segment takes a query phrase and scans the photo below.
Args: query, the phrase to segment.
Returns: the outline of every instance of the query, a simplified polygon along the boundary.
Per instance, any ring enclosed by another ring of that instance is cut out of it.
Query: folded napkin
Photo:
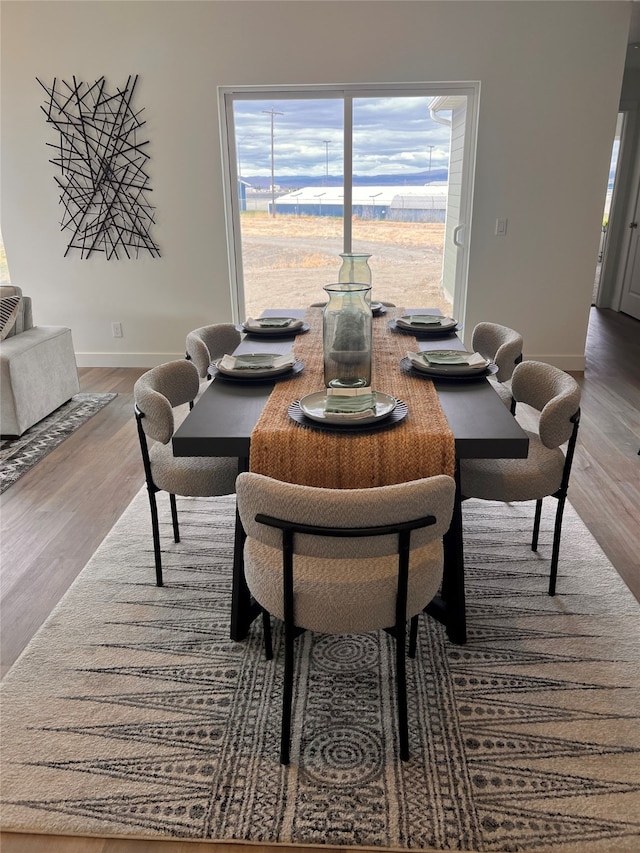
[[[250,317],[244,323],[245,327],[254,328],[285,328],[293,325],[297,325],[301,324],[301,321],[297,321],[292,318],[280,317],[267,317],[254,319]]]
[[[448,351],[428,351],[416,353],[408,352],[407,356],[413,364],[431,366],[464,366],[479,369],[487,367],[487,360],[478,353],[470,353],[463,351]]]
[[[408,321],[411,325],[442,325],[443,320],[448,319],[441,316],[429,314],[416,314],[409,316]]]
[[[361,389],[332,389],[328,390],[325,402],[325,414],[356,416],[362,417],[367,416],[374,415],[376,411],[376,406],[375,395],[370,388],[363,388]]]
[[[289,365],[293,366],[295,362],[295,357],[293,352],[285,355],[265,354],[243,354],[236,356],[226,354],[218,364],[224,369],[231,370],[273,369]]]

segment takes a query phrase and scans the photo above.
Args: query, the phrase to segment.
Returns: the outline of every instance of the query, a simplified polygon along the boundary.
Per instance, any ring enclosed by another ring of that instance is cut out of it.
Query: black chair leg
[[[555,521],[554,530],[554,534],[550,572],[549,587],[548,593],[551,597],[555,594],[561,535],[562,521],[566,496],[558,497],[558,504]]]
[[[418,615],[416,615],[410,619],[410,631],[409,648],[408,655],[411,659],[415,658],[417,645],[418,617]]]
[[[291,627],[285,624],[285,641],[283,697],[281,736],[281,748],[280,761],[282,765],[289,765],[290,749],[291,713],[293,686],[294,631]]]
[[[178,543],[180,540],[178,521],[176,498],[175,494],[170,493],[170,498],[171,512],[173,528],[174,538],[174,542]]]
[[[154,555],[156,575],[156,582],[157,586],[163,586],[163,581],[160,544],[159,527],[157,505],[155,492],[148,488],[148,492],[151,512]]]
[[[403,761],[407,761],[409,757],[408,724],[408,717],[406,687],[406,673],[405,656],[406,652],[405,643],[405,630],[404,626],[397,625],[396,646],[396,674],[397,690],[398,720],[400,747],[400,756]]]
[[[266,660],[273,660],[273,655],[272,640],[270,615],[266,609],[262,608],[262,618],[265,653]]]
[[[542,504],[542,499],[538,499],[536,502],[536,507],[534,520],[534,524],[531,548],[532,551],[537,551],[539,532],[541,518]]]

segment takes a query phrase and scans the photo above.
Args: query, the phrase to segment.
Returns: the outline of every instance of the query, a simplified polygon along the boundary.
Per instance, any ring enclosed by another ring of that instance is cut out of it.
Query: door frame
[[[476,159],[480,88],[479,80],[441,83],[364,84],[277,86],[218,86],[221,149],[223,169],[223,189],[226,221],[231,305],[233,322],[240,322],[244,316],[244,283],[242,259],[240,208],[237,189],[237,162],[235,146],[230,143],[235,140],[233,105],[235,100],[326,98],[342,97],[345,101],[360,97],[403,97],[421,94],[427,97],[462,95],[467,96],[467,111],[464,144],[464,157],[460,188],[460,222],[463,238],[449,249],[457,251],[457,257],[454,296],[454,314],[462,324],[465,317]],[[349,161],[347,157],[344,162],[345,172]]]

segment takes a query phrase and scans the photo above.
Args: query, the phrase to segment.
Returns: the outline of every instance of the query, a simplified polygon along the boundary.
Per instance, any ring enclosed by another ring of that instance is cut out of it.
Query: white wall
[[[607,176],[626,50],[630,3],[618,2],[348,2],[41,2],[2,0],[2,229],[13,282],[33,296],[36,322],[71,325],[80,365],[150,365],[183,354],[185,332],[198,325],[231,319],[216,89],[218,85],[481,80],[481,90],[466,329],[486,318],[511,325],[524,333],[527,357],[542,357],[569,369],[581,369]],[[144,107],[150,141],[150,169],[162,259],[119,260],[63,258],[68,235],[59,228],[58,199],[45,143],[52,138],[39,108],[44,94],[34,79],[106,79],[113,86],[138,73],[137,103]],[[494,237],[495,218],[509,217],[507,237]],[[112,339],[110,323],[123,322],[124,338]]]

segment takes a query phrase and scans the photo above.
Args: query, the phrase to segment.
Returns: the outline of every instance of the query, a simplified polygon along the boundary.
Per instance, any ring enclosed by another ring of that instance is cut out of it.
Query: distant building
[[[352,214],[362,219],[382,219],[396,221],[431,222],[445,222],[448,190],[447,184],[436,183],[419,186],[357,186],[352,189]],[[305,187],[278,197],[275,201],[275,210],[278,215],[343,217],[344,193],[343,187],[328,187]],[[271,213],[272,204],[268,204]]]

